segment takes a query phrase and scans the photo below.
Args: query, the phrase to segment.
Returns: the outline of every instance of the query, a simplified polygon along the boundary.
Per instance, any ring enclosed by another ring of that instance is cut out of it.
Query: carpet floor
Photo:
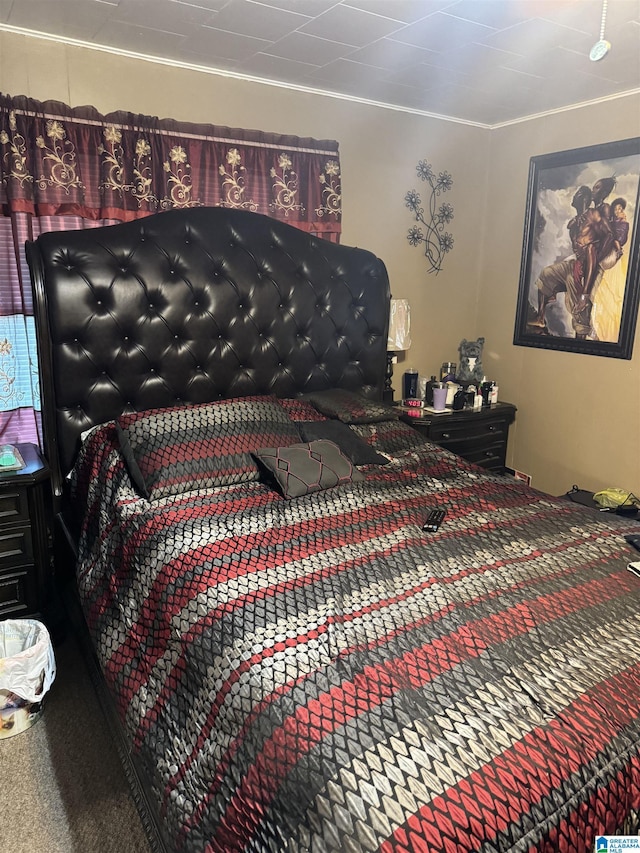
[[[81,652],[72,632],[68,631],[66,636],[54,649],[57,668],[56,679],[45,699],[43,715],[31,728],[15,736],[0,740],[0,835],[2,849],[18,853],[149,853],[150,849],[105,719],[97,698]]]

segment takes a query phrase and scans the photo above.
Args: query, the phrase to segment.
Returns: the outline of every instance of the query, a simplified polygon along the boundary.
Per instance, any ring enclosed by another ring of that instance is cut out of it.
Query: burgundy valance
[[[23,96],[13,97],[0,94],[0,203],[4,216],[20,211],[40,216],[73,215],[95,220],[129,220],[174,207],[222,206],[246,209],[281,219],[302,229],[338,241],[341,228],[341,193],[338,142],[182,122],[117,111],[103,116],[90,106],[73,108],[56,101],[40,102]]]

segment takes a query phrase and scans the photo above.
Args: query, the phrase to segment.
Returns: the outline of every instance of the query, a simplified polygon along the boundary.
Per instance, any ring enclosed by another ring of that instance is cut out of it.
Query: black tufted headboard
[[[383,262],[368,251],[333,244],[263,215],[218,207],[170,211],[116,226],[43,234],[25,247],[33,284],[40,364],[45,452],[52,466],[55,492],[58,496],[77,451],[80,432],[126,411],[259,393],[291,397],[307,391],[335,387],[361,391],[369,397],[381,398],[385,372],[390,283]]]

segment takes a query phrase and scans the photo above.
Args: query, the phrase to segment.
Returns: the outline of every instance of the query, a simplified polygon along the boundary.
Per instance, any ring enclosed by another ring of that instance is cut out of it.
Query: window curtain
[[[337,142],[182,122],[122,112],[101,115],[92,107],[72,108],[56,101],[43,102],[0,94],[0,442],[40,441],[39,392],[30,280],[24,256],[24,243],[44,231],[95,226],[129,220],[175,208],[205,206],[233,207],[265,214],[337,243],[341,232],[341,175]]]

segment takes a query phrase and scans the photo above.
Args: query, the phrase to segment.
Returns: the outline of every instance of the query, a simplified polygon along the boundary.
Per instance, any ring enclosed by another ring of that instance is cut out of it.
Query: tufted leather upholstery
[[[389,283],[383,262],[367,251],[328,243],[281,222],[259,214],[221,208],[201,208],[163,213],[120,225],[78,231],[45,233],[26,248],[33,283],[44,411],[45,451],[53,467],[56,492],[60,493],[61,477],[72,465],[81,431],[128,411],[249,394],[274,393],[282,397],[332,387],[358,390],[370,397],[381,398],[385,369],[389,295]]]

